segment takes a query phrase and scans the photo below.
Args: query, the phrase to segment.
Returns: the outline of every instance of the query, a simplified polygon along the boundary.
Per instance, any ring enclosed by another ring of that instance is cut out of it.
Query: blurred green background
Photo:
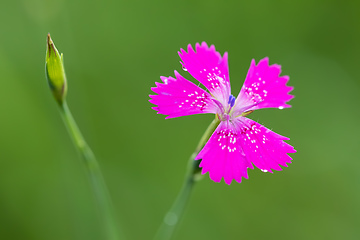
[[[272,174],[266,174],[257,169],[249,171],[250,178],[238,184],[213,183],[207,175],[196,185],[186,212],[174,239],[360,239],[360,160],[359,119],[360,87],[359,54],[360,32],[359,1],[331,1],[327,0],[287,1],[76,1],[21,0],[2,2],[0,9],[0,71],[1,75],[0,108],[0,239],[55,240],[102,239],[97,209],[81,161],[67,133],[45,79],[44,66],[47,33],[50,32],[57,47],[64,55],[69,88],[68,103],[84,135],[98,158],[126,236],[130,239],[152,239],[165,213],[169,208],[182,184],[187,160],[207,126],[213,119],[212,115],[191,116],[168,120],[151,109],[148,96],[160,75],[173,75],[173,70],[181,70],[177,50],[202,41],[215,45],[220,54],[228,50],[231,82],[234,96],[240,90],[252,58],[258,60],[268,55],[271,63],[281,63],[283,75],[289,75],[295,97],[290,103],[294,108],[284,110],[268,109],[255,112],[250,117],[278,133],[292,138],[289,142],[299,152],[292,154],[293,163],[283,171]],[[184,76],[191,79],[188,74],[182,71]]]

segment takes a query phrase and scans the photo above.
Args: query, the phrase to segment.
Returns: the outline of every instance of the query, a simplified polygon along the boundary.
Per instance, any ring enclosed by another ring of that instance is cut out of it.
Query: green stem
[[[197,180],[197,176],[199,172],[199,161],[194,161],[195,158],[200,151],[208,140],[218,125],[219,125],[220,121],[216,117],[208,127],[199,142],[194,152],[189,159],[189,160],[183,185],[177,197],[170,210],[166,214],[160,227],[154,239],[157,240],[170,240],[176,228],[184,213],[184,210],[189,200],[192,189],[194,184]]]
[[[104,229],[106,234],[106,239],[111,240],[118,240],[119,238],[118,226],[117,225],[111,200],[103,177],[100,168],[92,151],[85,141],[67,105],[66,100],[63,103],[59,105],[61,110],[61,114],[75,145],[80,153],[86,168],[94,193],[96,199],[98,204],[101,216],[101,221],[104,225]]]

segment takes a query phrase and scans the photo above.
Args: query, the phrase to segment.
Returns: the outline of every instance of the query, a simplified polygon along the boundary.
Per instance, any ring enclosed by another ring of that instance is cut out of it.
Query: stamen
[[[229,99],[228,104],[230,105],[230,109],[231,108],[234,106],[236,98],[231,94],[229,97]]]

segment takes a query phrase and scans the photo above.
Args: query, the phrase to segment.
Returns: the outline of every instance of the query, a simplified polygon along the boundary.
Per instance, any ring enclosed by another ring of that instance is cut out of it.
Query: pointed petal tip
[[[225,179],[225,183],[230,186],[232,181],[232,178],[230,181],[226,181]]]
[[[200,43],[196,43],[195,45],[195,49],[197,53],[199,53],[197,52],[201,49],[202,50],[208,51],[209,49],[212,50],[214,49],[211,49],[211,45],[210,48],[207,43],[204,41]],[[215,50],[215,45],[214,48]]]
[[[202,46],[198,43],[196,43],[195,46],[195,52],[197,53],[199,48]],[[191,45],[190,44],[190,46],[191,46]]]
[[[282,167],[287,167],[289,166],[285,163],[281,164]],[[282,171],[284,169],[279,170]]]
[[[285,105],[279,107],[280,110],[286,108],[292,108],[292,105],[287,104],[283,104]],[[289,100],[290,101],[292,98]]]
[[[174,70],[174,74],[176,79],[179,80],[180,79],[185,80],[185,78],[176,70]]]
[[[208,48],[208,46],[206,42],[204,41],[202,41],[201,44],[202,47]]]
[[[258,67],[264,64],[264,65],[269,66],[269,59],[270,58],[266,57],[262,59],[258,62],[257,67],[258,65]]]
[[[256,62],[254,58],[253,60],[252,58],[250,66],[252,67],[256,66]]]
[[[212,168],[210,172],[209,170],[209,177],[212,181],[220,183],[218,182],[222,182],[221,181],[223,177],[222,174],[217,170],[219,169],[216,169]]]
[[[279,75],[281,72],[281,65],[277,64],[273,64],[269,67],[275,68],[279,71]]]
[[[289,100],[285,101],[287,102],[291,101],[295,96],[293,95],[289,95]],[[291,105],[287,104],[285,105],[289,107],[287,108],[291,108],[293,106]]]
[[[235,179],[236,182],[240,184],[242,182],[242,178],[238,179]]]
[[[164,83],[165,83],[165,82],[168,77],[162,76],[160,76],[161,81]]]
[[[191,44],[189,43],[187,47],[188,53],[194,53],[195,52]],[[197,42],[197,44],[198,44],[198,43]]]
[[[225,58],[227,61],[228,57],[228,52],[224,52],[223,57],[222,58],[224,62]]]
[[[164,118],[166,119],[176,118],[178,116],[175,116],[169,115]]]
[[[186,50],[185,50],[182,48],[181,47],[179,52],[178,50],[178,56],[179,54],[180,58],[184,55],[186,54]]]
[[[149,99],[148,101],[152,104],[157,105],[154,107],[158,107],[158,101],[157,101],[154,99]],[[157,96],[159,95],[154,95]],[[158,111],[157,109],[156,111]],[[154,110],[155,110],[155,109],[154,108]]]
[[[154,93],[158,87],[151,87],[151,89]],[[156,96],[154,95],[148,95],[151,96]]]
[[[293,148],[293,149],[286,153],[296,153],[297,151],[297,150]],[[291,156],[290,159],[292,160]]]

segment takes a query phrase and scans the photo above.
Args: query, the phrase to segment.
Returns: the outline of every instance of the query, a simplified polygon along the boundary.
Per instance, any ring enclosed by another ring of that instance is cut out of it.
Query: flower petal
[[[245,111],[263,108],[277,108],[281,109],[291,107],[291,106],[285,103],[289,101],[294,97],[288,93],[293,90],[292,86],[285,86],[289,79],[289,76],[279,76],[281,72],[281,66],[276,64],[270,65],[269,67],[269,59],[264,57],[256,66],[255,60],[253,59],[243,86],[240,92],[234,108],[234,112],[240,113]]]
[[[294,153],[297,151],[290,145],[283,141],[289,139],[274,132],[254,121],[244,117],[242,117],[237,119],[242,126],[240,134],[241,138],[240,140],[243,151],[244,151],[249,162],[253,163],[253,164],[264,172],[272,172],[272,170],[282,171],[280,165],[287,167],[287,163],[291,163],[292,158],[288,156],[287,153]]]
[[[163,83],[156,83],[157,87],[150,88],[159,95],[150,95],[150,102],[158,106],[152,108],[158,112],[158,114],[170,115],[165,118],[171,118],[195,114],[206,113],[216,113],[219,108],[217,102],[209,93],[197,86],[193,83],[187,80],[175,71],[175,75],[176,79],[169,77],[160,77]]]
[[[239,135],[240,131],[238,124],[228,121],[222,121],[212,135],[206,144],[195,159],[202,159],[202,160],[199,166],[202,167],[202,174],[209,172],[210,179],[216,182],[220,182],[223,176],[226,183],[230,184],[233,179],[240,183],[242,177],[248,178],[247,172],[247,168],[253,168],[252,164],[247,160],[246,156],[241,147],[240,141],[241,139]]]
[[[242,177],[248,178],[247,168],[253,168],[252,163],[265,172],[272,172],[272,170],[282,170],[279,165],[285,166],[293,160],[286,154],[296,152],[293,147],[283,141],[289,139],[273,132],[261,125],[247,118],[241,117],[231,121],[222,121],[204,147],[200,152],[195,159],[202,159],[200,165],[202,168],[202,174],[209,172],[209,176],[213,181],[220,182],[222,178],[229,185],[233,179],[240,183]]]
[[[190,44],[188,46],[188,52],[182,49],[178,53],[182,61],[183,69],[187,71],[196,79],[203,84],[216,99],[223,103],[228,101],[229,97],[231,93],[229,75],[228,65],[227,52],[225,52],[223,57],[221,57],[220,53],[216,51],[214,45],[209,46],[203,41],[202,44],[196,43],[196,53]]]

